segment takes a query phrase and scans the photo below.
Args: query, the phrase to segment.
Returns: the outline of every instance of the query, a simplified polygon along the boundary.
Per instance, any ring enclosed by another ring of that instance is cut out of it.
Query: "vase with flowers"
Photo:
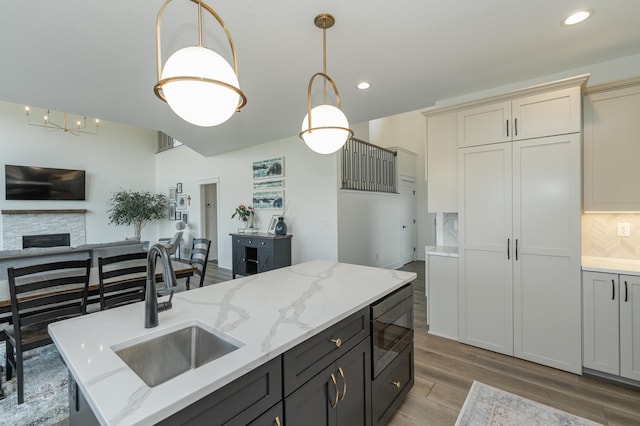
[[[232,219],[238,216],[238,219],[242,221],[245,225],[245,227],[253,228],[254,212],[252,206],[247,206],[240,204],[235,210],[231,217]]]

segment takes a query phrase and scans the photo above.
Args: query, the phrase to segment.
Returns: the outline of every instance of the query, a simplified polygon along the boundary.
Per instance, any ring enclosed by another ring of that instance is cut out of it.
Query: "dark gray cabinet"
[[[292,235],[274,235],[258,233],[256,234],[230,234],[232,238],[232,277],[234,278],[238,275],[252,275],[258,273],[280,268],[291,265],[291,241]]]
[[[414,351],[412,342],[372,381],[372,397],[373,425],[383,425],[387,424],[414,384]]]
[[[331,425],[344,426],[371,425],[371,340],[367,338],[322,370],[285,399],[285,418],[288,425],[323,426]]]

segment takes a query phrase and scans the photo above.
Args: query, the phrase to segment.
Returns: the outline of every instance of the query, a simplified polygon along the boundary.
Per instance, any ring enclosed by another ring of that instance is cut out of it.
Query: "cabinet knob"
[[[252,244],[252,240],[249,240],[248,243],[251,244]]]
[[[331,339],[331,343],[332,342],[337,346],[335,347],[340,348],[342,344],[342,342],[340,338],[336,338],[338,339]]]
[[[401,385],[401,382],[399,381],[393,381],[390,383],[398,389],[400,389]]]
[[[263,241],[262,240],[261,245],[265,245],[265,242]]]

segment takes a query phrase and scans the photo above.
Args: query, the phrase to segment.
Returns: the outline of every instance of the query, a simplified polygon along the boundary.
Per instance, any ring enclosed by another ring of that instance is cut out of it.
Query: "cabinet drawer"
[[[405,396],[414,384],[414,365],[413,342],[396,357],[396,358],[372,383],[372,397],[373,425],[386,424],[393,415]]]
[[[169,417],[159,424],[166,425],[176,425],[180,424],[199,425],[245,425],[256,419],[276,404],[282,400],[282,359],[278,357],[259,367],[236,380]]]
[[[323,331],[288,351],[283,355],[284,371],[284,392],[286,396],[317,374],[364,339],[369,336],[370,322],[369,306]],[[340,339],[340,346],[335,342]]]
[[[279,426],[284,425],[284,411],[283,402],[281,401],[273,407],[268,410],[250,423],[249,422],[249,426]]]

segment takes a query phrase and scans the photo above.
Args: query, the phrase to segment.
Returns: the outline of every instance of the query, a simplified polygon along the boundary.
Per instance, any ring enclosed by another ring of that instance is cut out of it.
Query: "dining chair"
[[[98,263],[99,286],[100,300],[100,309],[103,310],[134,302],[143,301],[145,297],[146,279],[146,264],[147,252],[139,252],[99,258]]]
[[[183,235],[183,231],[177,231],[170,240],[164,239],[159,240],[159,243],[166,247],[169,255],[173,255],[175,259],[180,259],[180,243]]]
[[[24,381],[23,356],[24,352],[52,343],[47,328],[49,323],[85,314],[86,310],[91,263],[91,258],[84,260],[74,260],[35,265],[19,268],[8,267],[8,278],[10,293],[13,324],[5,328],[6,340],[6,352],[5,357],[6,379],[10,380],[15,369],[17,380],[18,405],[24,403]]]
[[[210,240],[202,238],[197,238],[193,240],[189,263],[190,265],[195,266],[194,275],[199,275],[199,287],[203,287],[209,253],[211,244]],[[190,289],[190,277],[187,277],[186,282],[186,290]]]

